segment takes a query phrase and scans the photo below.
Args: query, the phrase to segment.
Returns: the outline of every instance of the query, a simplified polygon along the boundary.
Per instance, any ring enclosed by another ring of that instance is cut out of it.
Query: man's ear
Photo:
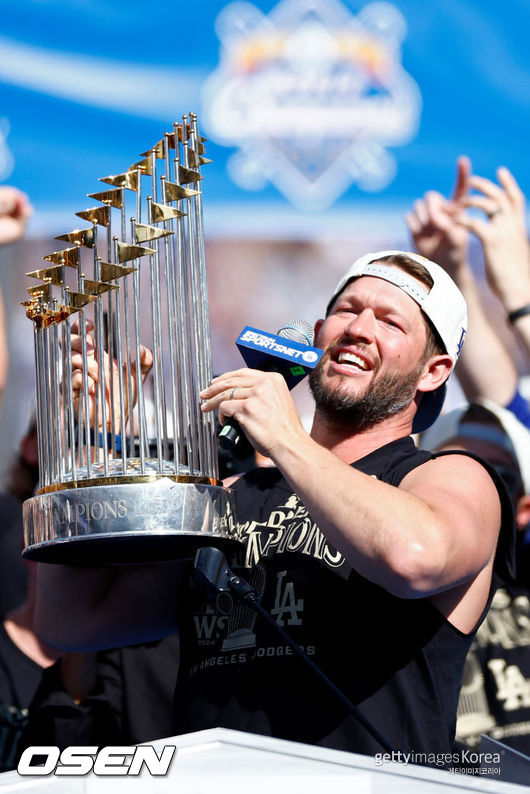
[[[525,531],[530,524],[530,495],[523,495],[519,500],[516,506],[516,525],[518,530]]]
[[[422,392],[426,392],[433,391],[440,387],[448,378],[452,369],[452,362],[451,357],[447,354],[439,354],[429,358],[425,364],[417,386],[417,391]]]
[[[318,346],[317,342],[317,338],[320,330],[324,322],[324,319],[321,319],[317,320],[314,326],[314,346]]]

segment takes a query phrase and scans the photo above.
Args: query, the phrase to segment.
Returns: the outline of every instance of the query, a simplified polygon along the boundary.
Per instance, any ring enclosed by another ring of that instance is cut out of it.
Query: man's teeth
[[[359,368],[363,370],[367,370],[368,366],[364,360],[352,353],[345,352],[341,352],[338,357],[338,362],[341,363],[352,364]]]

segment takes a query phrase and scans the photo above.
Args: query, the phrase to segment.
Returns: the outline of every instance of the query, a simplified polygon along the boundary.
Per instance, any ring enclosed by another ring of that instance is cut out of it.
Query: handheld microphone
[[[247,326],[242,331],[236,343],[248,367],[265,371],[278,372],[284,376],[290,390],[307,375],[309,370],[314,368],[324,352],[311,346],[314,338],[313,328],[306,320],[294,319],[279,329],[276,335]],[[240,440],[242,432],[238,422],[233,418],[227,418],[218,436],[220,446],[224,449],[234,448]]]

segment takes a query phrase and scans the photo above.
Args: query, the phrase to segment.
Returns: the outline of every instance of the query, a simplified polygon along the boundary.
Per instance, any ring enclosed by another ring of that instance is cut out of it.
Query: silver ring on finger
[[[233,388],[230,393],[230,400],[234,399],[234,395],[236,391],[238,388],[238,386],[237,386]]]

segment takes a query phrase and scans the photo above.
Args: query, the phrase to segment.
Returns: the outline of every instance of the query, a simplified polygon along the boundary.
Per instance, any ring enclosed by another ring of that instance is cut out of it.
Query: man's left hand
[[[278,446],[297,434],[305,432],[300,421],[296,407],[291,397],[285,380],[281,374],[244,368],[228,372],[213,379],[209,387],[203,390],[200,395],[203,400],[201,411],[206,412],[218,409],[221,423],[231,416],[237,420],[253,447],[262,454],[273,459]]]

